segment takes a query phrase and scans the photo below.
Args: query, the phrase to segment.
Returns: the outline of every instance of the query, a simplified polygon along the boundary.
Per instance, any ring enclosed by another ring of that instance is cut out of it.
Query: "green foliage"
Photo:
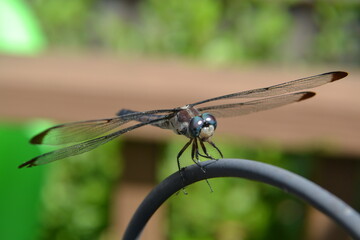
[[[9,54],[30,54],[28,55],[36,54],[42,51],[46,46],[45,36],[43,34],[40,28],[36,18],[33,13],[22,0],[2,0],[0,3],[0,52]]]
[[[40,166],[28,169],[18,169],[17,166],[41,153],[40,148],[29,144],[29,140],[33,135],[53,125],[46,121],[34,121],[24,125],[3,123],[0,126],[0,151],[2,158],[0,170],[0,190],[1,194],[0,203],[0,239],[82,239],[100,239],[109,225],[110,204],[113,188],[116,184],[121,172],[121,168],[119,156],[119,141],[114,141],[90,152],[44,166]],[[50,151],[49,147],[47,147],[42,152]]]
[[[121,167],[119,157],[119,141],[114,141],[95,150],[67,160],[63,160],[61,164],[54,164],[47,166],[50,168],[43,192],[43,205],[42,224],[41,239],[99,239],[105,232],[109,225],[110,215],[111,199],[113,188],[119,177]]]
[[[253,62],[253,61],[282,62],[292,61],[299,62],[360,63],[359,33],[355,31],[359,26],[358,20],[360,4],[356,2],[338,2],[316,1],[308,5],[306,10],[310,17],[309,26],[313,31],[305,31],[295,25],[298,19],[291,9],[303,8],[304,4],[300,2],[291,0],[274,2],[251,0],[236,1],[228,0],[206,0],[188,1],[170,0],[165,2],[158,0],[144,0],[135,4],[113,1],[87,0],[71,1],[52,0],[48,1],[40,0],[29,0],[38,16],[50,41],[55,48],[63,47],[94,48],[99,48],[117,53],[178,56],[214,63]],[[311,41],[305,43],[298,37],[303,35]],[[300,43],[301,47],[291,45]]]
[[[62,46],[80,45],[89,40],[87,33],[89,29],[89,20],[93,10],[94,4],[93,0],[62,1],[56,0],[29,0],[32,6],[39,18],[43,27],[46,32],[50,42],[51,43]]]
[[[359,42],[360,34],[355,29],[360,27],[355,23],[358,22],[360,10],[360,4],[356,3],[348,4],[329,4],[326,2],[320,2],[316,5],[317,17],[317,22],[320,27],[320,31],[316,39],[313,50],[314,52],[314,56],[318,59],[333,62],[339,61],[339,58],[343,58],[342,60],[347,63],[351,63],[353,60],[359,62],[359,55],[360,51]],[[348,53],[345,56],[344,52]]]
[[[225,30],[229,32],[237,43],[238,44],[239,52],[237,57],[246,60],[267,59],[269,60],[278,58],[279,48],[285,40],[287,31],[291,26],[291,19],[285,5],[277,3],[259,2],[255,4],[250,1],[235,1],[229,3],[225,13],[225,20],[228,26]]]
[[[216,30],[220,15],[220,5],[218,1],[210,0],[188,1],[168,0],[165,5],[164,2],[159,0],[150,0],[141,6],[141,10],[145,25],[138,29],[146,36],[150,37],[145,39],[147,50],[173,54],[198,55],[201,48],[205,44],[212,38]]]
[[[38,226],[40,221],[41,199],[41,186],[44,180],[45,170],[42,168],[38,168],[33,171],[26,171],[29,169],[18,169],[17,166],[24,161],[40,153],[39,149],[32,146],[28,143],[29,136],[33,133],[36,127],[29,124],[29,126],[17,124],[3,123],[0,126],[0,153],[1,157],[0,166],[0,211],[1,215],[0,220],[0,239],[38,239],[39,234],[39,230]]]

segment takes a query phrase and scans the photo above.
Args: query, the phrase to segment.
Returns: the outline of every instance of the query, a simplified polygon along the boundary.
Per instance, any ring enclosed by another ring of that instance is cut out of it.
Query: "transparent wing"
[[[141,112],[132,113],[113,118],[96,120],[81,121],[77,122],[68,123],[57,125],[46,130],[37,135],[29,141],[33,144],[39,144],[56,145],[79,142],[87,140],[98,136],[103,134],[124,124],[132,120],[136,120],[140,118],[149,114],[153,114],[166,112],[170,112],[172,110],[155,110],[151,111]]]
[[[113,133],[93,139],[81,143],[66,147],[50,152],[40,155],[20,165],[19,168],[27,167],[31,167],[48,163],[65,158],[81,154],[87,152],[96,148],[101,145],[106,143],[127,132],[132,130],[154,122],[164,120],[164,118],[152,121],[148,123],[140,123]]]
[[[53,145],[64,144],[83,141],[89,139],[90,139],[105,133],[130,121],[129,119],[124,120],[118,117],[117,118],[96,120],[83,121],[63,124],[58,125],[50,128],[42,132],[31,139],[30,142],[34,144],[44,144]]]
[[[245,102],[219,105],[203,107],[198,109],[200,112],[205,113],[203,112],[209,113],[217,117],[230,117],[243,115],[251,113],[270,109],[275,108],[292,103],[304,100],[314,96],[316,94],[312,92],[299,92],[297,93],[287,94],[274,97],[266,98]]]
[[[225,99],[246,98],[256,98],[273,96],[302,90],[309,89],[320,86],[324,84],[338,80],[347,76],[348,74],[345,72],[339,71],[335,71],[309,77],[304,78],[283,83],[268,87],[244,91],[204,100],[190,105],[194,106],[200,104],[217,100]]]

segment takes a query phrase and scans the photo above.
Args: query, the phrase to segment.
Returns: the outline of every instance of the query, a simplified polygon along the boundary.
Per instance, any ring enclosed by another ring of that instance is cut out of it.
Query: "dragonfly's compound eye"
[[[189,132],[192,137],[198,137],[203,126],[204,122],[203,118],[199,117],[200,116],[196,116],[192,118],[189,124]]]
[[[204,113],[203,115],[202,113],[202,118],[204,121],[206,126],[212,125],[212,127],[213,125],[215,130],[217,126],[217,122],[214,116],[208,113]]]

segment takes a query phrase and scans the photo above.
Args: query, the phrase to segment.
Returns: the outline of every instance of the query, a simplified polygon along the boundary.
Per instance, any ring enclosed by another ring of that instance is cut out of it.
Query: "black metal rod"
[[[355,239],[360,239],[360,215],[352,208],[338,198],[314,183],[300,176],[283,169],[264,163],[254,161],[239,159],[222,159],[218,160],[211,160],[199,163],[206,170],[206,174],[195,164],[185,168],[183,172],[184,180],[180,176],[179,172],[174,173],[163,181],[152,190],[143,201],[134,214],[125,232],[123,240],[131,240],[139,238],[141,232],[150,218],[155,212],[170,196],[179,191],[184,187],[193,183],[207,178],[228,177],[239,177],[266,183],[279,188],[302,199],[331,218],[341,226]]]

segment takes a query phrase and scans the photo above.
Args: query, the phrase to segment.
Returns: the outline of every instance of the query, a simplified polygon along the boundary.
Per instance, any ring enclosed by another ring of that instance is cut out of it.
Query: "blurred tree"
[[[36,18],[33,14],[31,10],[22,0],[2,0],[0,3],[0,52],[6,53],[23,54],[33,54],[41,52],[46,46],[46,39],[42,31]]]
[[[210,0],[200,0],[192,2],[173,0],[166,1],[152,0],[133,1],[95,0],[64,1],[56,0],[29,0],[38,16],[53,47],[58,48],[100,48],[106,51],[115,51],[119,53],[179,56],[198,59],[216,63],[251,62],[257,61],[266,62],[339,62],[356,64],[360,62],[359,32],[360,2],[334,2],[316,1],[312,2],[288,0],[274,3],[258,0],[245,0],[241,1],[225,0],[220,1]]]

